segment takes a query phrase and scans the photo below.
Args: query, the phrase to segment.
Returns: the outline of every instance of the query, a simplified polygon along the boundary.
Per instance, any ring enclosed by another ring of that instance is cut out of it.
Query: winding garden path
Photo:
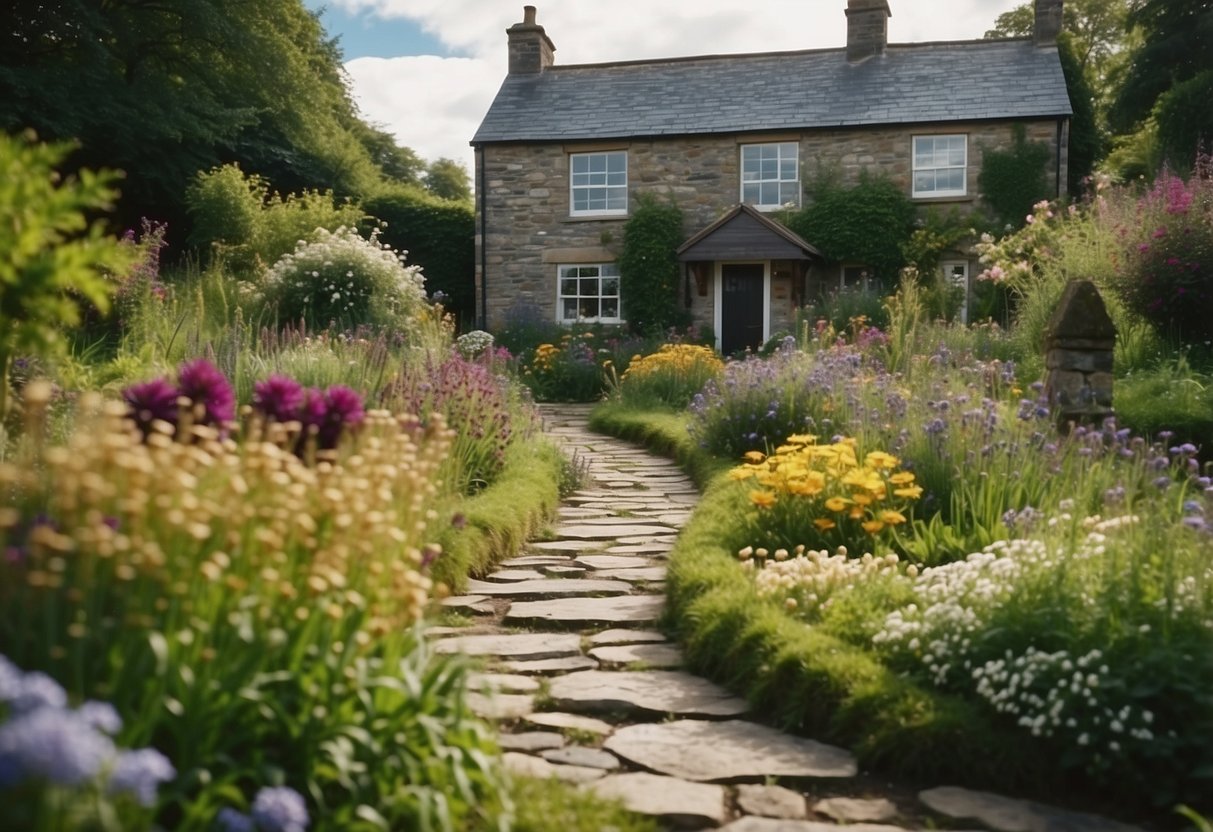
[[[753,721],[746,702],[712,683],[681,670],[681,651],[655,628],[664,606],[665,558],[698,499],[697,489],[675,464],[629,444],[587,430],[588,405],[544,405],[545,431],[587,466],[593,484],[563,501],[553,541],[535,542],[482,581],[471,580],[467,595],[446,599],[445,606],[472,614],[471,627],[432,627],[437,651],[485,657],[486,668],[476,682],[486,693],[473,695],[473,708],[500,724],[506,765],[516,772],[565,780],[621,800],[632,810],[658,817],[665,827],[723,827],[730,832],[824,832],[843,822],[851,832],[892,832],[965,822],[972,828],[1032,832],[1117,832],[1131,828],[1107,820],[957,788],[938,788],[919,793],[860,776],[850,751],[785,734]]]

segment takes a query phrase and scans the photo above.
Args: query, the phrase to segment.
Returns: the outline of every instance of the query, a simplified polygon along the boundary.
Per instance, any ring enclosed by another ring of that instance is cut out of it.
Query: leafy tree
[[[370,155],[371,159],[379,168],[387,178],[398,184],[421,185],[421,173],[425,167],[424,163],[412,149],[397,144],[394,136],[386,131],[360,123],[355,125],[355,130],[361,143]]]
[[[902,249],[912,234],[915,216],[914,207],[903,190],[888,178],[863,171],[855,187],[845,187],[832,175],[823,175],[809,188],[810,204],[788,217],[787,226],[814,245],[829,259],[835,262],[852,261],[866,264],[874,269],[876,276],[890,282],[904,263]]]
[[[0,134],[0,418],[8,410],[8,371],[13,357],[18,354],[55,355],[65,347],[64,331],[80,324],[82,303],[106,312],[114,285],[107,277],[132,267],[136,257],[135,249],[105,235],[101,221],[88,222],[87,214],[110,208],[116,195],[114,173],[80,170],[77,178],[60,179],[56,171],[72,148],[65,144],[45,145]]]
[[[425,177],[425,187],[432,194],[440,198],[459,201],[470,201],[472,195],[468,173],[461,164],[451,159],[442,157],[427,165]]]
[[[1067,185],[1069,194],[1077,194],[1081,192],[1097,161],[1102,156],[1105,143],[1098,126],[1093,94],[1089,77],[1082,69],[1077,56],[1073,37],[1064,32],[1059,40],[1059,55],[1071,103],[1072,113],[1070,123]]]
[[[1188,170],[1197,154],[1213,152],[1213,93],[1213,69],[1209,69],[1192,78],[1177,84],[1159,98],[1154,110],[1154,119],[1157,125],[1158,151],[1162,159],[1174,170]]]
[[[671,202],[661,201],[651,194],[641,194],[623,230],[622,246],[618,260],[622,298],[625,305],[624,314],[632,331],[644,334],[658,333],[683,323],[686,315],[679,302],[678,293],[681,271],[676,251],[683,238],[681,210]]]
[[[1128,19],[1129,29],[1142,35],[1142,44],[1133,54],[1110,112],[1111,125],[1120,132],[1129,132],[1142,123],[1151,113],[1160,96],[1175,86],[1213,67],[1213,5],[1206,0],[1134,0]]]
[[[15,4],[0,27],[0,129],[34,128],[46,138],[79,140],[76,165],[115,165],[128,173],[122,202],[127,219],[150,214],[179,224],[183,218],[182,195],[194,173],[230,160],[266,177],[279,192],[328,187],[342,196],[360,194],[376,186],[380,176],[367,145],[373,144],[350,99],[338,49],[300,0],[192,0],[183,3],[142,0],[30,0]]]

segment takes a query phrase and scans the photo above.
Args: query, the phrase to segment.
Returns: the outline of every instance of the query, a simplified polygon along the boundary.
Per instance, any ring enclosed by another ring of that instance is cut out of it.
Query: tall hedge
[[[679,303],[678,291],[681,269],[675,252],[683,239],[681,210],[671,202],[663,202],[648,193],[636,197],[636,204],[624,228],[622,247],[618,260],[621,279],[621,294],[624,307],[623,313],[633,331],[644,334],[654,334],[684,323],[687,315]]]
[[[427,294],[432,295],[440,290],[446,297],[444,306],[455,315],[461,325],[468,326],[475,316],[475,285],[474,211],[470,203],[442,200],[416,189],[401,188],[388,191],[364,201],[362,206],[365,213],[386,223],[379,238],[394,248],[407,251],[407,263],[422,266]]]

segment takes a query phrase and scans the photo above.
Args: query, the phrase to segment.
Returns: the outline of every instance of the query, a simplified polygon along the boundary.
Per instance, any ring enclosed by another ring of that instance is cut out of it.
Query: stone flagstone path
[[[472,681],[484,691],[471,696],[472,708],[500,724],[505,764],[513,771],[542,778],[555,777],[620,800],[632,810],[657,817],[665,828],[719,827],[730,832],[891,832],[962,825],[1001,832],[1134,832],[1135,827],[986,793],[946,786],[916,793],[860,776],[850,751],[779,732],[749,718],[747,703],[714,684],[681,670],[681,651],[654,628],[664,609],[665,559],[699,494],[675,464],[624,442],[591,433],[587,427],[588,405],[543,405],[546,433],[587,465],[593,484],[564,500],[552,541],[534,542],[483,580],[471,580],[467,595],[446,599],[446,608],[473,616],[471,627],[432,627],[436,651],[482,657],[487,668]]]

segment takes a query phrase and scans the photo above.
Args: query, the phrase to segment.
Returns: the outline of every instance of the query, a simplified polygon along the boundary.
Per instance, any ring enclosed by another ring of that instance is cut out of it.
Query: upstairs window
[[[946,197],[966,195],[967,149],[967,137],[963,135],[941,135],[937,136],[917,136],[913,138],[913,197]]]
[[[627,213],[627,151],[611,151],[608,152],[570,154],[570,216],[605,215],[622,215]]]
[[[563,323],[589,322],[606,323],[622,323],[620,300],[620,280],[617,264],[563,265],[559,267],[558,318]]]
[[[798,160],[798,145],[794,142],[741,145],[741,201],[763,210],[777,209],[790,205],[797,208],[800,203],[800,190]]]

